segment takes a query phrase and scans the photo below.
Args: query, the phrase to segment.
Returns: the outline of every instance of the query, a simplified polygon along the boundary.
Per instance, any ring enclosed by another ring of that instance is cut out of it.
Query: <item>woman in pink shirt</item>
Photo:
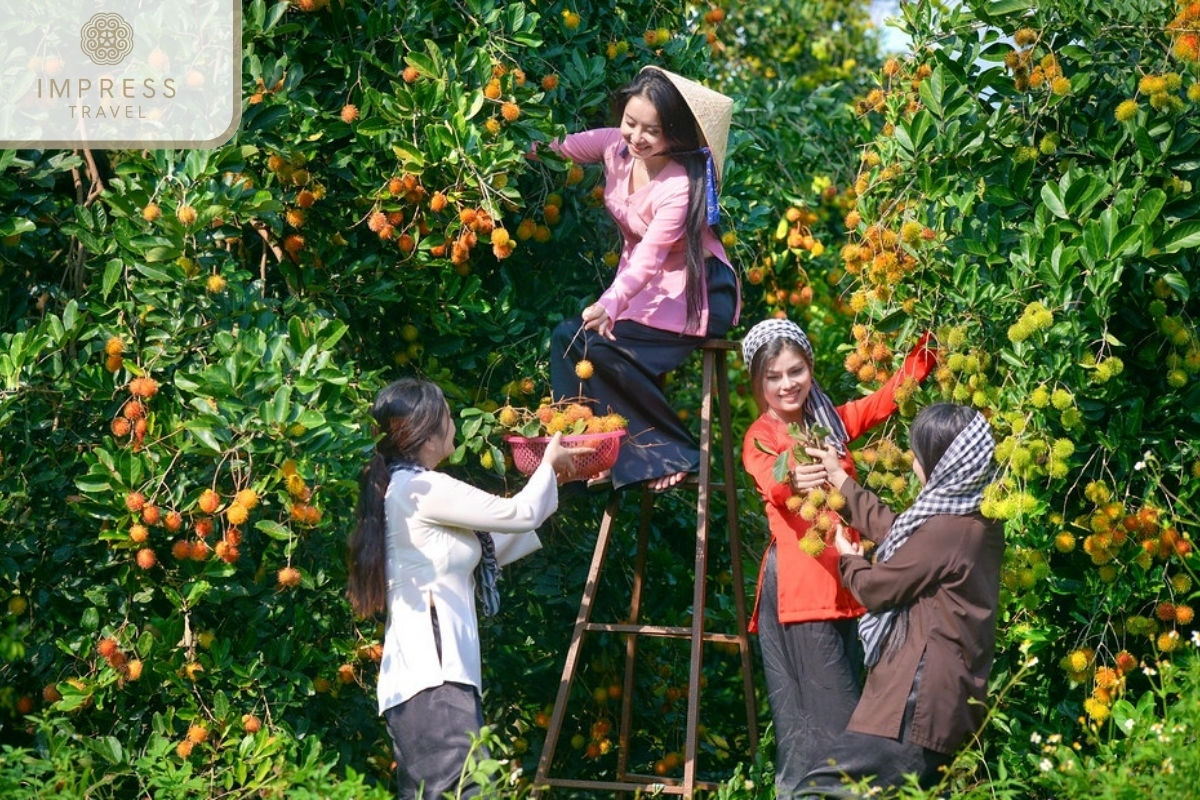
[[[662,391],[664,375],[676,367],[707,338],[723,336],[737,320],[740,303],[738,278],[713,227],[718,220],[717,195],[732,109],[730,99],[699,84],[650,65],[617,93],[613,104],[620,126],[575,133],[552,145],[559,153],[579,163],[604,163],[604,203],[622,235],[623,243],[614,282],[579,316],[562,321],[553,332],[551,350],[551,382],[555,399],[583,397],[593,402],[599,414],[613,410],[627,417],[629,436],[611,473],[614,488],[645,480],[658,492],[671,487],[699,468],[698,445]],[[594,365],[594,374],[582,383],[575,373],[575,364],[586,357]]]

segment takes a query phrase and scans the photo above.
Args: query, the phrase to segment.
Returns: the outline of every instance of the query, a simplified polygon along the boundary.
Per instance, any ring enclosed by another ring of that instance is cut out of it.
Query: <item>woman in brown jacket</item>
[[[909,441],[915,456],[914,471],[923,487],[912,507],[899,516],[847,475],[834,453],[815,449],[808,451],[824,463],[830,483],[848,498],[843,515],[864,537],[878,544],[873,563],[862,556],[862,546],[841,535],[836,538],[842,582],[869,611],[859,625],[869,672],[861,698],[845,732],[832,744],[827,763],[809,772],[797,796],[846,795],[817,788],[837,786],[846,777],[884,787],[901,785],[905,775],[916,774],[924,786],[934,785],[957,748],[978,731],[984,719],[987,682],[993,662],[1001,564],[1005,545],[1002,524],[979,514],[983,488],[993,479],[994,441],[988,423],[979,411],[943,402],[924,409],[913,422]]]

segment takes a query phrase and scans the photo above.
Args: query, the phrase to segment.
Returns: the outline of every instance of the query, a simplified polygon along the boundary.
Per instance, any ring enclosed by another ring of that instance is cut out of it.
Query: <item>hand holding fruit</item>
[[[864,553],[861,543],[852,542],[848,537],[846,526],[839,523],[836,527],[836,532],[834,544],[840,556],[851,555],[856,555],[860,556]]]
[[[831,487],[840,490],[843,484],[849,477],[838,458],[836,451],[831,448],[822,448],[806,447],[805,452],[819,463],[826,474],[826,479]]]
[[[589,447],[579,447],[567,448],[561,444],[562,432],[554,433],[543,454],[543,463],[549,462],[552,466],[559,481],[560,482],[571,480],[581,477],[574,474],[573,457],[577,455],[587,455],[595,452],[595,448]]]
[[[828,481],[829,476],[823,463],[819,461],[814,461],[796,465],[791,468],[790,473],[791,483],[793,490],[799,493],[806,493],[812,489],[821,487]]]
[[[596,330],[599,335],[611,340],[616,338],[612,331],[612,323],[606,310],[600,304],[596,303],[585,308],[582,314],[583,325],[584,329]]]

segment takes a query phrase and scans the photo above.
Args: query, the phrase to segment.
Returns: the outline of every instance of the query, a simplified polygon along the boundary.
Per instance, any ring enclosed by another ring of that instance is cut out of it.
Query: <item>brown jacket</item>
[[[911,724],[903,740],[948,755],[978,730],[984,720],[987,682],[993,662],[1001,564],[1005,547],[1003,525],[977,514],[963,516],[945,515],[930,517],[886,563],[873,564],[862,556],[842,556],[838,565],[843,582],[863,605],[873,612],[909,603],[907,639],[895,654],[885,643],[883,656],[868,675],[862,696],[847,729],[899,740],[905,705],[920,663],[924,661]],[[848,501],[842,515],[866,538],[880,544],[897,515],[876,496],[850,479],[841,488]]]

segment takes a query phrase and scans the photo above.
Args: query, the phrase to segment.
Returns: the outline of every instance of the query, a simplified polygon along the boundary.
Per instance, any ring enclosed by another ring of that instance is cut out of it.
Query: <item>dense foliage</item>
[[[1162,736],[1193,743],[1195,716],[1173,662],[1193,650],[1200,423],[1200,347],[1195,326],[1200,204],[1195,198],[1200,7],[1166,0],[903,4],[912,52],[882,62],[860,4],[767,2],[746,6],[539,2],[250,2],[244,3],[244,122],[234,141],[213,151],[0,152],[0,584],[0,746],[0,794],[54,796],[384,796],[392,755],[373,702],[381,620],[355,620],[344,598],[343,549],[370,434],[363,411],[380,384],[406,373],[436,379],[463,420],[455,468],[502,491],[511,480],[493,414],[501,404],[535,405],[546,390],[547,331],[607,285],[618,243],[594,190],[598,174],[532,148],[564,132],[608,122],[608,95],[646,62],[698,77],[737,98],[720,231],[742,268],[746,321],[786,313],[810,330],[818,351],[817,376],[837,399],[877,386],[925,328],[937,332],[943,363],[926,387],[904,387],[901,418],[859,448],[865,480],[898,503],[912,496],[904,460],[903,416],[940,397],[987,409],[997,433],[1002,474],[986,511],[1007,520],[1009,546],[993,712],[982,745],[967,751],[947,781],[959,795],[1081,796],[1080,772],[1120,759],[1112,784],[1172,787]],[[483,630],[493,750],[533,772],[602,504],[590,495],[566,498],[541,553],[506,573],[504,611]],[[721,796],[761,796],[770,782],[769,750],[751,759],[733,656],[716,648],[705,657],[703,772],[729,781]],[[572,712],[560,768],[583,775],[611,774],[621,642],[596,637]],[[678,777],[686,653],[646,646],[632,763]],[[689,498],[659,499],[651,559],[663,622],[681,624],[690,613]],[[728,557],[717,556],[708,613],[713,628],[732,622]],[[749,576],[765,534],[757,500],[742,482],[741,510]],[[670,386],[684,415],[699,407],[695,370],[681,370]],[[755,414],[736,365],[735,429]],[[603,613],[620,618],[619,575]]]

